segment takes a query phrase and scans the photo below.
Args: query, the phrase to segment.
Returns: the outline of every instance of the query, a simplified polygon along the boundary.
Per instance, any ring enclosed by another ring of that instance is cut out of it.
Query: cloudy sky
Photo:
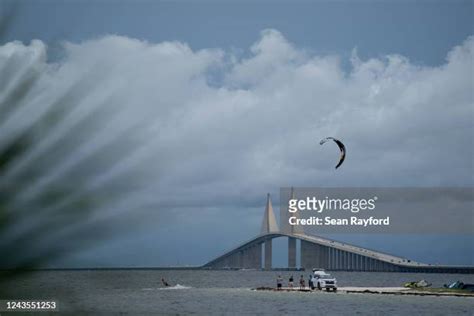
[[[258,233],[267,192],[271,193],[276,208],[280,186],[367,186],[388,187],[425,186],[473,186],[474,115],[473,78],[474,67],[473,3],[469,1],[429,1],[418,3],[385,1],[371,2],[262,2],[194,3],[185,1],[156,3],[99,2],[79,1],[61,5],[54,1],[22,1],[11,10],[15,15],[1,42],[0,66],[7,70],[0,95],[14,88],[22,73],[38,69],[42,77],[27,101],[27,110],[17,111],[1,127],[4,140],[27,126],[32,118],[80,82],[88,82],[79,92],[84,96],[72,116],[48,137],[61,137],[81,117],[102,107],[108,108],[100,123],[106,127],[89,135],[77,148],[53,157],[58,167],[30,187],[33,192],[76,167],[78,162],[109,139],[121,137],[140,145],[132,153],[126,152],[129,159],[110,172],[132,171],[142,179],[140,190],[127,198],[121,208],[138,209],[132,229],[121,232],[116,238],[68,259],[66,264],[152,266],[157,265],[200,264]],[[384,236],[336,236],[347,241],[423,261],[473,265],[474,236],[388,235]],[[318,141],[328,135],[344,140],[348,151],[347,160],[341,168],[334,170],[339,152],[319,146]],[[88,174],[91,185],[100,185],[107,174]],[[36,157],[32,153],[23,163],[34,163]],[[46,146],[48,139],[40,139],[37,146]]]

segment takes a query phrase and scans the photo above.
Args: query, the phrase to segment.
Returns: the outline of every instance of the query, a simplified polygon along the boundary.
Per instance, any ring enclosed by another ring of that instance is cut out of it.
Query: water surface
[[[105,312],[133,314],[250,314],[264,315],[269,314],[298,314],[367,315],[473,315],[474,307],[474,298],[359,294],[328,293],[280,292],[252,291],[251,289],[259,286],[275,286],[276,278],[280,273],[286,281],[292,273],[297,280],[302,273],[308,279],[309,272],[249,271],[156,270],[77,270],[75,271],[41,271],[29,276],[12,281],[10,293],[10,298],[19,299],[56,299],[62,311],[93,313]],[[450,274],[353,272],[332,272],[337,277],[339,286],[400,286],[405,282],[424,279],[438,286],[458,280],[474,284],[474,275]],[[172,284],[173,288],[163,288],[160,281],[162,277]]]

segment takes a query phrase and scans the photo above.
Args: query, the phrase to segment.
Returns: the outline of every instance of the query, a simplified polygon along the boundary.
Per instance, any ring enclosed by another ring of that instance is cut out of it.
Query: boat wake
[[[177,290],[190,289],[193,287],[181,285],[179,284],[175,284],[177,285],[172,286],[156,288],[143,288],[142,291],[162,290]]]
[[[174,285],[176,286],[171,286],[167,287],[159,288],[159,290],[175,290],[186,289],[190,289],[193,287],[181,285],[179,284]]]

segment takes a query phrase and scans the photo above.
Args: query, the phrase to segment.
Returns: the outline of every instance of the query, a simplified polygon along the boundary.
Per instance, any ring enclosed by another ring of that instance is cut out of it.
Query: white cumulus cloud
[[[37,140],[36,156],[47,151],[52,138],[68,137],[78,145],[51,158],[58,163],[55,178],[48,174],[41,176],[55,182],[102,144],[124,133],[142,146],[135,152],[128,153],[130,159],[112,171],[135,170],[146,178],[147,184],[136,198],[157,205],[196,207],[202,209],[228,205],[259,205],[267,191],[277,193],[280,186],[412,186],[473,185],[473,62],[474,38],[470,37],[447,53],[446,63],[435,67],[416,65],[402,55],[389,55],[362,61],[353,51],[351,69],[344,69],[338,56],[319,56],[294,45],[276,30],[265,30],[250,49],[250,55],[244,58],[219,49],[192,50],[186,43],[174,42],[152,43],[119,36],[108,36],[79,43],[65,43],[62,58],[47,62],[47,48],[39,40],[27,45],[16,42],[0,46],[0,68],[2,72],[0,99],[5,98],[28,72],[39,72],[41,79],[23,102],[25,106],[12,112],[0,128],[0,145],[29,124],[31,113],[41,113],[66,93],[76,93],[79,99],[68,117],[45,138]],[[67,133],[81,117],[102,107],[107,109],[98,128],[81,139]],[[347,145],[347,161],[337,170],[333,170],[339,154],[335,146],[318,144],[319,140],[328,136],[338,137]],[[17,164],[34,163],[36,155],[33,151]],[[102,174],[90,174],[90,183],[98,181]]]

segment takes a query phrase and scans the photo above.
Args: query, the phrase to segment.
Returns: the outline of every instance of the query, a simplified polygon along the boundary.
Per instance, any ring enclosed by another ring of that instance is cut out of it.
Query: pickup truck
[[[320,290],[325,289],[327,290],[325,291],[337,291],[337,280],[329,274],[327,273],[323,270],[317,269],[313,269],[312,285],[311,289],[315,289],[316,288]]]

